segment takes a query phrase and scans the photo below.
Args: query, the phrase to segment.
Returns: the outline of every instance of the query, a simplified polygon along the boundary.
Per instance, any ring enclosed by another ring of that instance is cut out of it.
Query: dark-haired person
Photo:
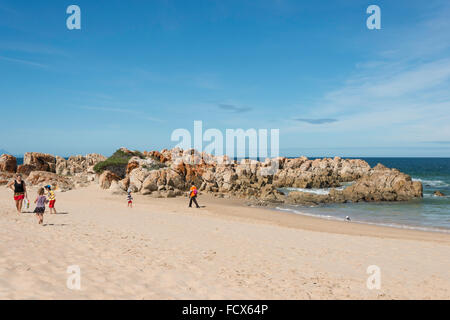
[[[195,186],[194,182],[192,182],[191,185],[189,197],[190,197],[189,207],[192,207],[192,202],[194,202],[197,208],[201,208],[200,207],[197,202],[196,197],[197,199],[197,194],[198,192],[196,187]]]
[[[19,215],[20,215],[21,211],[22,211],[23,201],[26,197],[27,201],[28,199],[25,181],[23,181],[21,174],[17,174],[14,180],[9,183],[8,182],[7,188],[10,188],[14,193],[14,199],[16,204],[16,208]]]

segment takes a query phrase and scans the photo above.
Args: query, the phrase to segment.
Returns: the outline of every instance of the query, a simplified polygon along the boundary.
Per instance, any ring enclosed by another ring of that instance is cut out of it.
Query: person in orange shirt
[[[198,192],[196,187],[195,186],[194,182],[192,182],[191,185],[189,197],[190,197],[189,207],[192,207],[192,202],[194,202],[197,208],[201,208],[200,207],[197,202],[196,197],[197,199],[197,194]]]

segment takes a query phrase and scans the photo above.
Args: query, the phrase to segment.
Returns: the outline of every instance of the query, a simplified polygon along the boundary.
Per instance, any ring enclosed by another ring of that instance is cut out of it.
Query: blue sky
[[[366,1],[226,0],[80,1],[50,1],[0,0],[0,148],[15,154],[36,151],[65,155],[94,152],[109,154],[121,146],[143,150],[159,149],[176,145],[169,140],[173,130],[179,128],[193,129],[193,120],[202,120],[205,128],[280,129],[280,148],[283,155],[333,156],[450,156],[450,3],[446,0],[412,1]],[[66,9],[71,3],[81,7],[82,30],[66,29]],[[368,30],[366,8],[372,4],[380,5],[382,30]]]

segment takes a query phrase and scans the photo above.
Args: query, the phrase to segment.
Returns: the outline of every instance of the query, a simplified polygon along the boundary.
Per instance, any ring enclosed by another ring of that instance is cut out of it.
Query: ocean
[[[293,206],[284,205],[277,207],[277,210],[286,211],[294,213],[314,216],[328,219],[345,221],[345,217],[349,216],[352,222],[357,222],[402,228],[444,232],[450,233],[450,158],[361,158],[369,163],[372,167],[379,163],[391,168],[396,168],[411,176],[413,180],[421,181],[424,189],[424,198],[405,202],[356,203],[320,205],[315,207]],[[327,193],[326,189],[300,190],[317,193]],[[436,191],[441,191],[446,197],[439,197],[432,195]]]
[[[394,202],[331,204],[312,207],[285,205],[277,207],[277,210],[286,211],[296,214],[310,215],[327,219],[340,220],[344,221],[346,216],[350,217],[353,222],[382,225],[401,228],[445,232],[450,233],[450,158],[361,158],[369,163],[371,167],[379,163],[391,168],[396,168],[403,172],[408,174],[414,179],[422,182],[424,189],[424,198],[406,202]],[[319,193],[327,193],[328,189],[301,189],[300,191]],[[446,197],[437,197],[432,194],[436,191],[441,191]],[[18,158],[18,164],[23,163],[23,159]]]

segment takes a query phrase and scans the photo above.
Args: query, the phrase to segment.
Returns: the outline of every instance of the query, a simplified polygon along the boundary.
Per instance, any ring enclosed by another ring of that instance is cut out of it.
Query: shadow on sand
[[[70,213],[66,212],[57,212],[56,215],[68,215]],[[32,211],[23,211],[22,213],[30,214],[34,214],[34,212]],[[45,214],[48,215],[54,215],[56,214],[50,214],[50,213],[46,211]]]

